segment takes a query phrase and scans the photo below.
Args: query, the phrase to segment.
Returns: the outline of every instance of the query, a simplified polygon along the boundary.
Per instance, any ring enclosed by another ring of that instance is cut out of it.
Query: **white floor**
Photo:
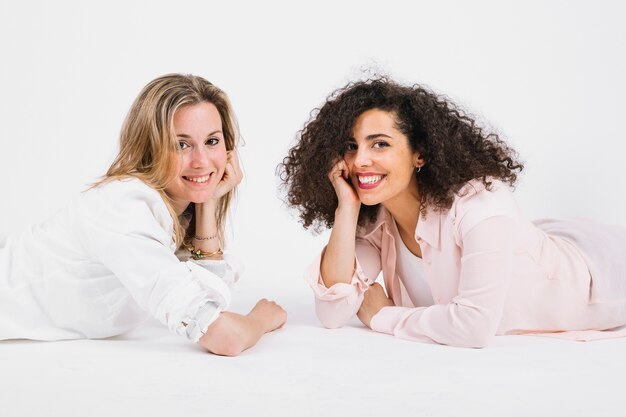
[[[0,342],[0,417],[33,416],[186,416],[325,416],[621,416],[626,415],[624,380],[626,373],[626,338],[584,343],[529,336],[498,337],[490,347],[481,350],[454,348],[410,342],[366,330],[357,321],[343,329],[327,330],[320,327],[315,317],[309,291],[303,287],[301,292],[275,295],[290,313],[288,324],[282,329],[265,337],[256,347],[235,358],[219,357],[205,353],[196,346],[169,333],[157,323],[151,322],[124,336],[111,339],[53,342],[14,341]],[[254,303],[253,292],[240,291],[233,309],[243,311]]]

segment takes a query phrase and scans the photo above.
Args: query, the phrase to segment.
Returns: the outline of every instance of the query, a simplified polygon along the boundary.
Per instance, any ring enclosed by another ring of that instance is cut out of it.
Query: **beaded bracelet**
[[[193,239],[201,241],[210,240],[215,239],[218,235],[216,234],[211,236],[205,237],[194,236]]]

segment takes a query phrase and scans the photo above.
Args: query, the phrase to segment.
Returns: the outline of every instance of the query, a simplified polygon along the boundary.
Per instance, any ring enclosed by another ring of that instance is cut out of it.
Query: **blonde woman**
[[[49,340],[111,337],[133,328],[152,315],[174,332],[198,343],[209,352],[222,355],[236,355],[255,344],[263,334],[281,327],[286,319],[286,312],[274,302],[263,299],[245,316],[226,311],[230,300],[230,287],[238,277],[223,252],[225,220],[231,198],[242,176],[236,152],[238,137],[237,125],[227,95],[216,86],[198,76],[171,74],[153,80],[141,92],[130,109],[121,132],[119,154],[104,177],[51,219],[9,239],[0,250],[0,339],[26,339]]]

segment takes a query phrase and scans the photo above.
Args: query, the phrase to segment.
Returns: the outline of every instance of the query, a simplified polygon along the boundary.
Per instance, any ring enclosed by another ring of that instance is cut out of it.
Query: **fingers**
[[[334,181],[340,177],[342,177],[345,179],[349,178],[348,177],[348,169],[346,164],[344,160],[340,159],[331,169],[328,175],[329,178],[332,183],[334,183]]]
[[[375,284],[370,285],[370,286],[366,292],[366,296],[368,292],[370,298],[374,297],[379,298],[388,298],[386,294],[385,290],[383,286],[377,282],[373,283]]]
[[[382,308],[394,305],[393,301],[387,297],[384,289],[382,285],[378,283],[374,283],[365,291],[362,303],[357,313],[357,317],[361,320],[362,323],[371,328],[370,324],[372,319]]]
[[[238,154],[235,150],[228,152],[228,161],[226,169],[231,168],[229,173],[232,177],[235,185],[239,184],[243,178],[243,172],[240,165]]]
[[[377,282],[369,286],[369,288],[365,291],[364,296],[364,303],[375,303],[379,301],[388,299],[384,287]]]
[[[268,300],[264,298],[263,298],[256,303],[255,308],[260,308],[269,310],[273,312],[277,311],[281,312],[280,311],[284,312],[284,311],[281,306],[274,301]]]
[[[241,181],[243,177],[243,173],[239,163],[239,159],[236,151],[229,151],[227,154],[227,159],[223,174],[221,179],[212,198],[216,199],[220,198],[236,187]]]
[[[273,301],[265,299],[262,299],[258,301],[253,309],[267,324],[266,332],[269,331],[275,330],[282,327],[286,323],[287,315],[286,311],[279,305]]]
[[[343,164],[342,169],[343,178],[347,181],[349,177],[349,171],[347,165],[343,159],[342,161],[341,160],[342,164]]]

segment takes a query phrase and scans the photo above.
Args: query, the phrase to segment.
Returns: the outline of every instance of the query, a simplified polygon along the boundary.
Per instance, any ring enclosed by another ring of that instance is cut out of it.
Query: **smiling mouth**
[[[364,189],[371,189],[377,187],[382,181],[386,176],[386,175],[377,174],[379,175],[357,175],[358,184],[359,188]]]
[[[205,184],[210,180],[211,176],[211,174],[208,175],[191,177],[193,176],[181,176],[184,180],[198,184]]]

